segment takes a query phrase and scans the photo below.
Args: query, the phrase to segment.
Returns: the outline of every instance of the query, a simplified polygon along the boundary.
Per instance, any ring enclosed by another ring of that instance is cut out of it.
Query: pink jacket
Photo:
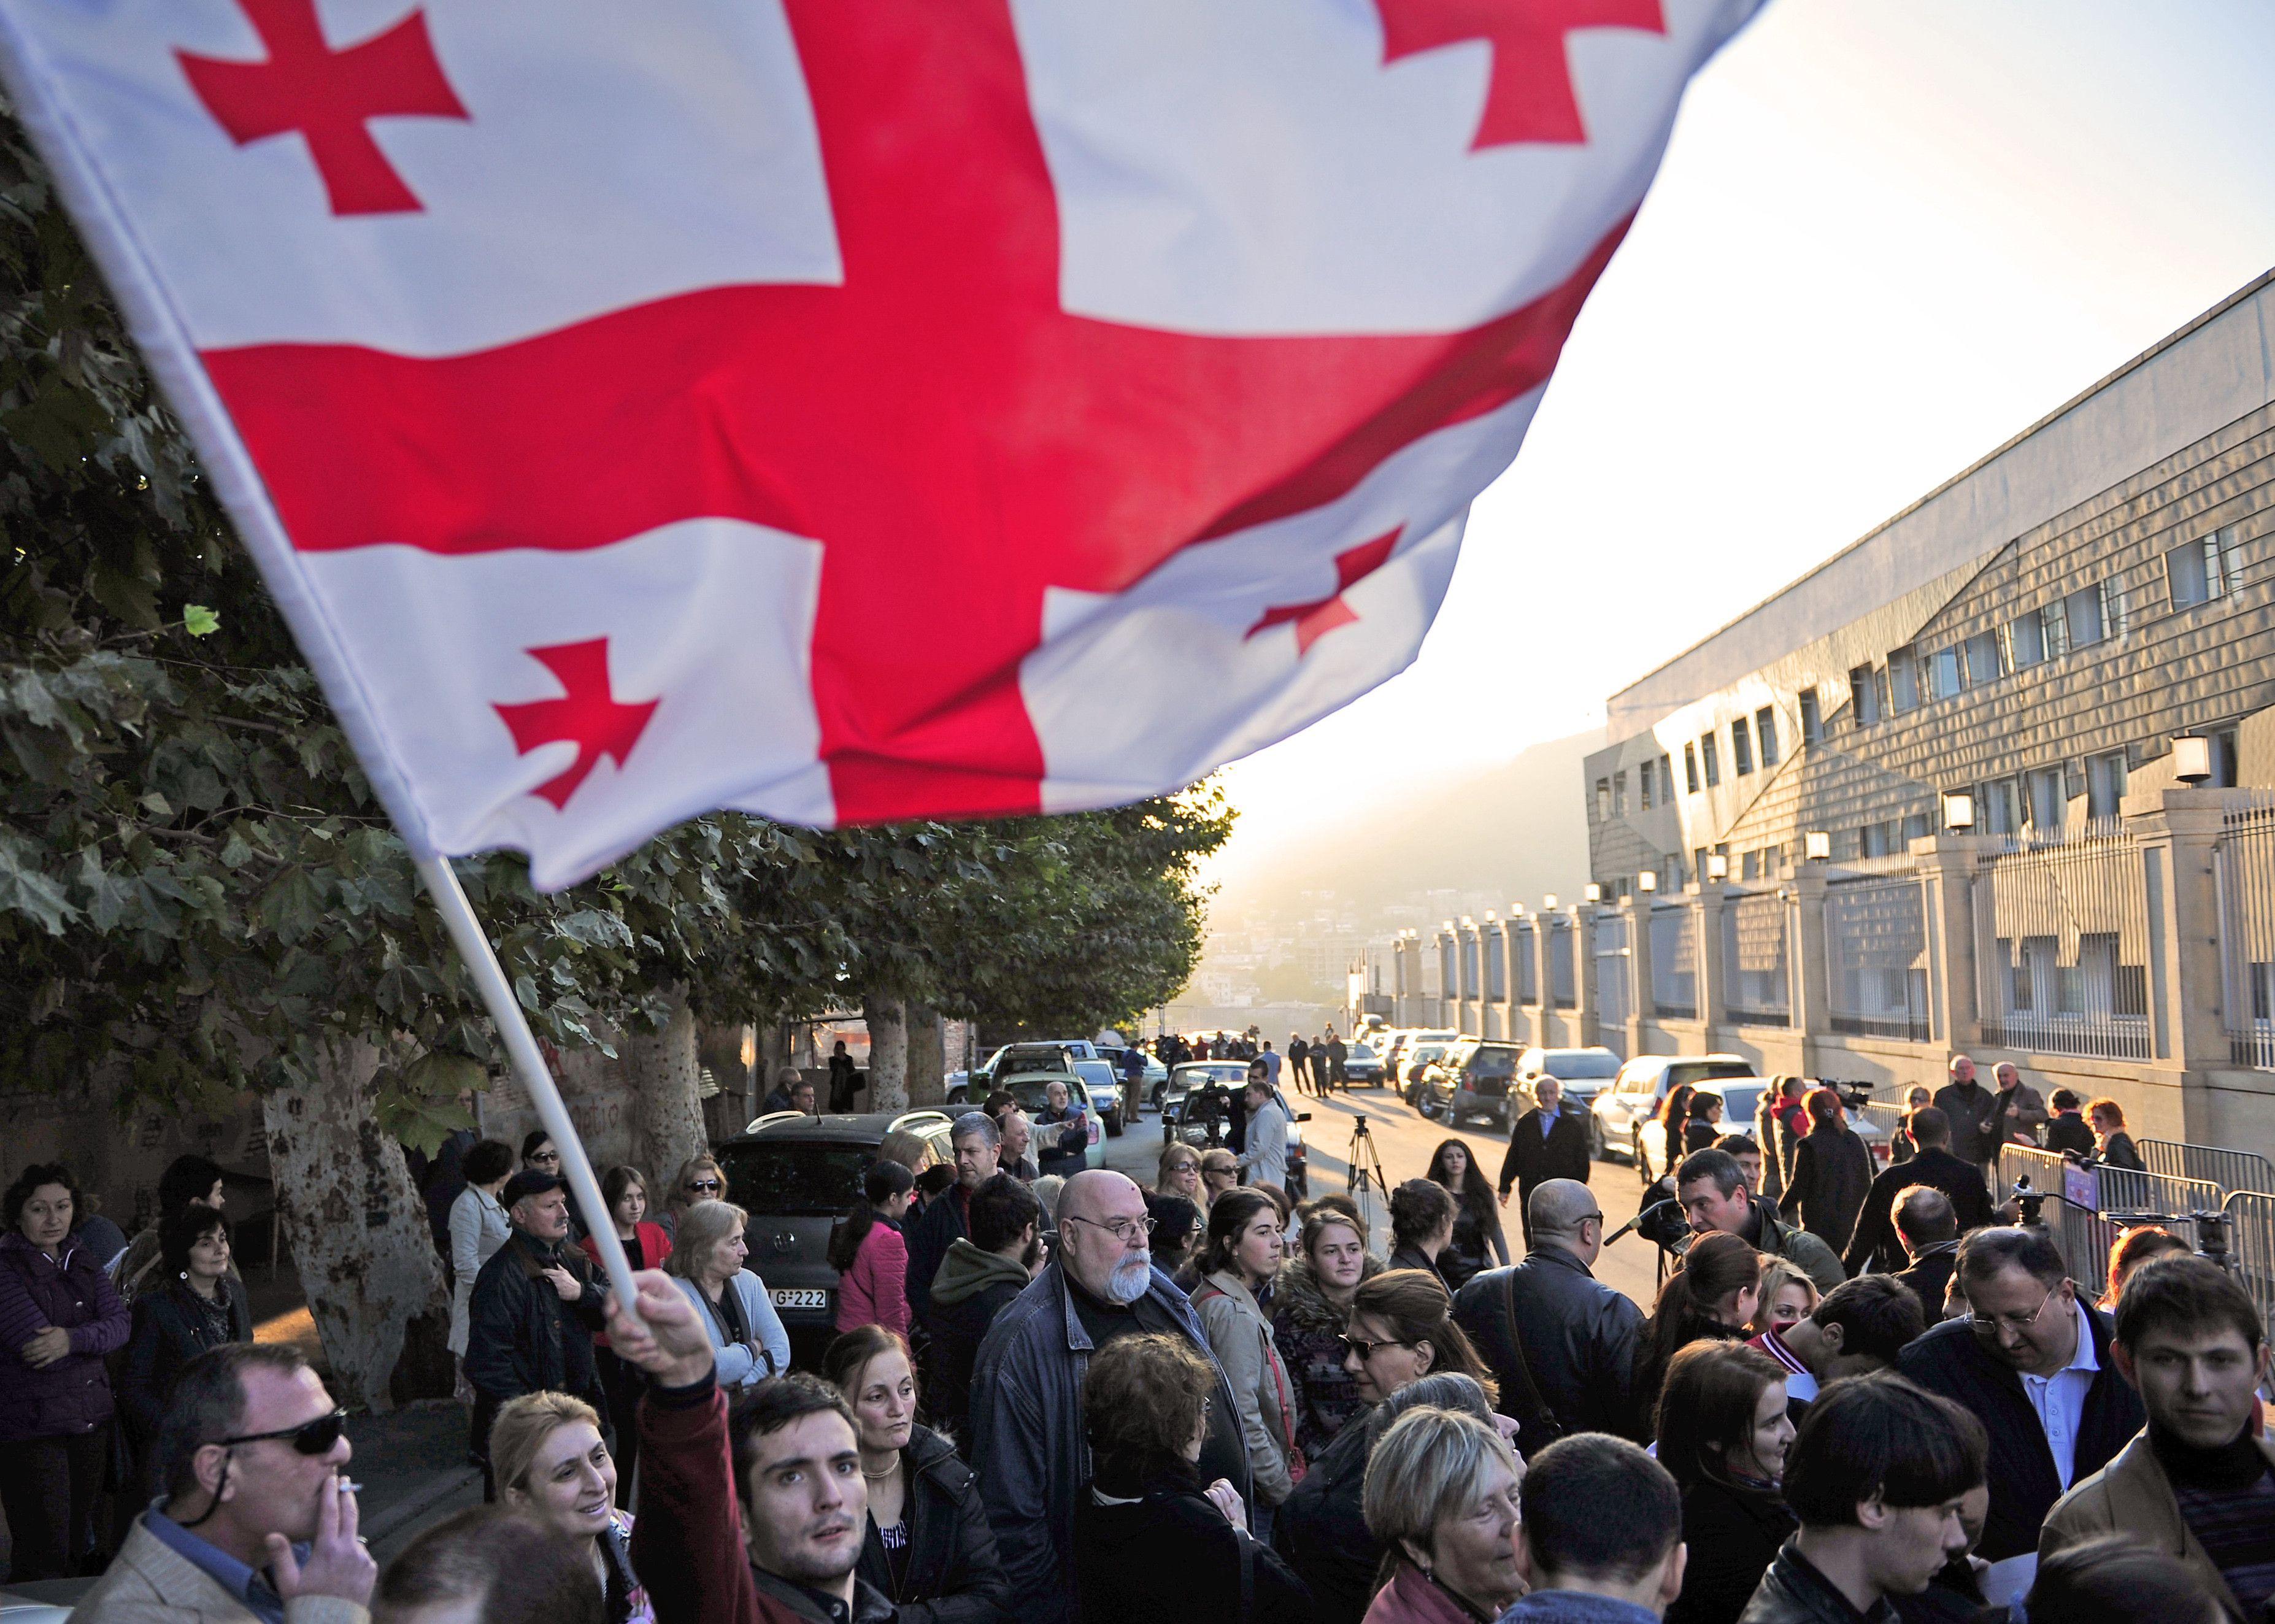
[[[902,1234],[890,1223],[881,1219],[873,1222],[863,1240],[850,1267],[842,1275],[835,1328],[842,1333],[868,1324],[880,1324],[906,1337],[911,1331],[911,1317],[905,1293],[907,1248]]]

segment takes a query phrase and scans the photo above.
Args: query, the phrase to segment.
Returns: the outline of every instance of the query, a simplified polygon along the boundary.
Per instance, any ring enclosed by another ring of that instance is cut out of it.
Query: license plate
[[[778,1309],[809,1310],[824,1310],[829,1306],[829,1292],[825,1288],[786,1288],[770,1290],[772,1303]]]

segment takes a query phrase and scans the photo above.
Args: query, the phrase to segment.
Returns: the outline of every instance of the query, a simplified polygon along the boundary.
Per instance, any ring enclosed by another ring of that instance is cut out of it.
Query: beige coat
[[[109,1569],[72,1610],[73,1624],[260,1624],[259,1618],[208,1574],[150,1533],[138,1519]],[[336,1596],[300,1596],[285,1602],[286,1624],[369,1624],[367,1608]]]
[[[1270,1326],[1246,1286],[1230,1271],[1211,1273],[1192,1298],[1192,1307],[1239,1405],[1242,1430],[1253,1477],[1256,1499],[1266,1507],[1285,1502],[1293,1487],[1289,1454],[1295,1421],[1290,1410],[1291,1387],[1274,1342]]]
[[[2155,1456],[2144,1428],[2098,1472],[2076,1484],[2052,1509],[2043,1528],[2039,1545],[2040,1561],[2065,1548],[2100,1536],[2121,1534],[2167,1553],[2183,1563],[2222,1606],[2225,1617],[2237,1624],[2257,1624],[2246,1620],[2235,1597],[2181,1516],[2172,1487]],[[2258,1446],[2275,1462],[2275,1446],[2262,1438]]]

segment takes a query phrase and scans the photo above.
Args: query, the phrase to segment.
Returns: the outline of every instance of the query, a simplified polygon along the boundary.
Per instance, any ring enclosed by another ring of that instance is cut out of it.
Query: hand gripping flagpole
[[[593,1237],[617,1300],[637,1322],[637,1292],[630,1263],[587,1155],[525,1017],[476,913],[445,857],[414,855],[414,862],[459,953],[470,971],[548,1136],[561,1154],[563,1171]]]

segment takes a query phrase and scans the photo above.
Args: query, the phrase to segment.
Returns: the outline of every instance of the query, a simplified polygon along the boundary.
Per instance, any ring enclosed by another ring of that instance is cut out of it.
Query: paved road
[[[1458,1137],[1467,1144],[1490,1179],[1497,1180],[1506,1137],[1483,1123],[1470,1123],[1454,1136],[1445,1127],[1420,1116],[1386,1089],[1364,1089],[1321,1100],[1285,1091],[1296,1111],[1311,1113],[1304,1125],[1310,1170],[1310,1190],[1314,1196],[1347,1190],[1349,1152],[1357,1117],[1364,1114],[1385,1177],[1394,1184],[1423,1175],[1436,1147],[1447,1137]],[[1650,1308],[1655,1290],[1655,1248],[1632,1235],[1607,1250],[1595,1269],[1599,1279]],[[1107,1142],[1107,1164],[1150,1186],[1162,1144],[1158,1118],[1148,1115],[1144,1123]],[[1636,1213],[1642,1186],[1634,1171],[1624,1163],[1600,1161],[1593,1164],[1590,1182],[1606,1213],[1607,1228],[1615,1228]],[[1368,1212],[1377,1229],[1377,1252],[1387,1250],[1387,1210],[1378,1203]],[[1522,1241],[1513,1199],[1502,1214],[1513,1254],[1521,1254]]]

